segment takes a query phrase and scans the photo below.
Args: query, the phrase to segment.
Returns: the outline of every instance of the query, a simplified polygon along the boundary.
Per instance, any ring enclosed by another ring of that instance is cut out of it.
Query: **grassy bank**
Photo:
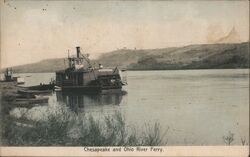
[[[76,116],[69,113],[63,110],[61,110],[56,113],[49,116],[45,119],[35,122],[31,125],[27,125],[16,123],[12,120],[6,121],[4,126],[3,133],[3,145],[14,146],[139,146],[148,146],[165,145],[164,140],[164,134],[162,134],[160,126],[157,122],[152,126],[145,126],[145,132],[137,132],[135,128],[129,127],[126,124],[124,119],[120,113],[118,112],[111,116],[107,116],[102,120],[96,120],[91,116],[86,116],[80,119]]]

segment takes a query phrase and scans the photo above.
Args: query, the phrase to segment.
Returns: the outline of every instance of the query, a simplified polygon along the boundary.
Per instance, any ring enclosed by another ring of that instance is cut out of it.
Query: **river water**
[[[75,95],[56,92],[51,95],[48,104],[44,106],[36,106],[30,109],[22,108],[15,108],[11,111],[11,115],[19,117],[24,110],[28,119],[38,120],[50,111],[57,110],[59,106],[64,106],[69,109],[69,112],[75,112],[79,116],[90,114],[97,118],[101,118],[105,115],[110,115],[117,111],[121,112],[125,119],[127,124],[139,130],[158,121],[163,131],[168,129],[166,136],[168,140],[167,145],[224,145],[223,136],[227,135],[229,131],[234,134],[234,140],[232,144],[237,145],[241,145],[241,139],[246,139],[249,144],[249,73],[248,69],[228,69],[226,70],[193,70],[149,71],[127,71],[127,78],[128,85],[122,89],[128,93],[124,95],[118,94],[96,95]],[[55,73],[34,73],[30,74],[27,73],[18,75],[24,77],[26,82],[25,86],[34,85],[41,83],[48,83],[50,79],[55,77]]]

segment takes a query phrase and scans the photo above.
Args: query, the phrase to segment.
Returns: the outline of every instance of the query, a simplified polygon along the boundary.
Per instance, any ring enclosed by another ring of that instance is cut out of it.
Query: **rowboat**
[[[20,89],[17,91],[19,94],[26,95],[38,95],[47,94],[51,94],[52,92],[52,90],[34,90],[24,89]]]
[[[41,96],[43,97],[29,98],[16,98],[16,100],[14,104],[13,104],[14,106],[23,107],[27,107],[27,105],[42,104],[47,104],[49,99],[50,98],[46,97]]]

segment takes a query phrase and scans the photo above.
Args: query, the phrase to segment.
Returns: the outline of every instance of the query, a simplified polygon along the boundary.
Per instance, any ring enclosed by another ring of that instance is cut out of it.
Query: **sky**
[[[35,62],[50,58],[58,58],[67,57],[68,51],[73,55],[76,46],[81,46],[83,53],[89,53],[91,58],[95,58],[106,52],[124,48],[131,49],[148,49],[173,47],[195,44],[205,44],[209,43],[226,35],[234,26],[240,37],[241,41],[249,41],[249,1],[222,1],[179,1],[175,0],[171,1],[153,1],[145,0],[141,1],[101,0],[88,1],[86,0],[50,0],[41,0],[37,1],[33,0],[1,0],[0,4],[1,22],[1,68]]]

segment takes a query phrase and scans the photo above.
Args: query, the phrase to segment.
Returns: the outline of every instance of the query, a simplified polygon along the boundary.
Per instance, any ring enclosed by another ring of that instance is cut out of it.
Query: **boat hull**
[[[52,94],[52,90],[39,90],[41,91],[37,90],[22,90],[20,89],[16,92],[19,94],[23,97],[26,98],[34,98],[35,95],[51,95]]]
[[[27,89],[32,90],[53,90],[55,86],[55,84],[41,84],[43,85],[31,86],[27,87]]]
[[[62,86],[62,91],[71,92],[89,93],[91,94],[94,93],[101,93],[116,92],[121,92],[121,87],[110,87],[106,88],[108,87],[104,88],[99,86],[64,86],[63,88]]]
[[[48,97],[41,97],[37,98],[17,98],[14,104],[12,105],[16,106],[21,107],[26,107],[30,105],[41,104],[47,104],[49,99]]]

